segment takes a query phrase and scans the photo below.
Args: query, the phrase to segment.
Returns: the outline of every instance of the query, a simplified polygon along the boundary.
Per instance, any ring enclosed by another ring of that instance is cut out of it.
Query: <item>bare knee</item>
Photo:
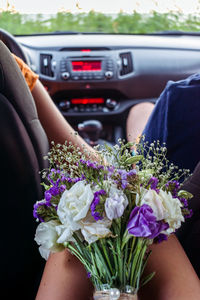
[[[131,141],[137,140],[138,136],[140,136],[141,135],[144,128],[152,111],[154,107],[154,104],[149,102],[144,102],[137,104],[132,107],[129,112],[126,125],[127,133],[127,138],[130,142]]]

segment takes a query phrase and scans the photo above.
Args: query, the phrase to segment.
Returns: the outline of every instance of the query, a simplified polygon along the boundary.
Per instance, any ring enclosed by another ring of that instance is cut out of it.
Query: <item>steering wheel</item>
[[[24,51],[22,47],[16,40],[14,36],[5,30],[1,28],[0,29],[0,40],[2,40],[5,45],[9,48],[9,50],[17,56],[21,58],[25,63],[29,65],[30,64],[29,59],[27,55]]]

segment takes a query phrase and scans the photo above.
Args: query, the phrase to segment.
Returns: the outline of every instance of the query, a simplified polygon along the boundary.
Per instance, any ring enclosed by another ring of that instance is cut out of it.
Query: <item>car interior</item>
[[[49,147],[48,139],[38,117],[33,98],[17,65],[11,56],[11,52],[22,58],[39,77],[55,104],[66,119],[90,145],[105,143],[116,144],[119,138],[126,138],[126,121],[130,108],[136,104],[144,101],[155,103],[166,84],[170,80],[180,80],[199,71],[200,67],[200,40],[198,35],[168,35],[162,34],[134,35],[78,33],[72,34],[63,33],[45,34],[39,34],[15,36],[0,28],[0,122],[1,126],[0,141],[2,213],[1,220],[3,230],[1,248],[2,267],[1,272],[1,284],[9,300],[12,295],[20,295],[20,299],[34,299],[45,262],[40,256],[34,237],[36,226],[32,215],[33,205],[36,201],[42,199],[43,193],[39,171],[47,167],[47,162],[42,158],[47,154]]]

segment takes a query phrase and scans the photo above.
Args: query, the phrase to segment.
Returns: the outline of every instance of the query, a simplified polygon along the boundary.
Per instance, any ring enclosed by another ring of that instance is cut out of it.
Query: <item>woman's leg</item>
[[[42,278],[40,284],[36,298],[36,300],[87,300],[92,299],[93,287],[89,278],[87,278],[87,274],[84,267],[74,255],[70,254],[70,252],[66,250],[52,254],[50,256],[46,263]]]
[[[200,282],[192,266],[183,249],[175,236],[176,235],[171,235],[168,240],[158,244],[152,246],[152,253],[150,256],[147,266],[145,270],[145,275],[147,275],[154,271],[157,272],[156,273],[152,280],[143,287],[141,289],[139,295],[139,300],[187,300],[189,299],[194,300],[200,300]]]
[[[130,110],[127,120],[126,128],[127,132],[127,140],[131,142],[137,141],[138,139],[141,135],[151,113],[154,108],[154,104],[149,102],[143,102],[133,106]]]

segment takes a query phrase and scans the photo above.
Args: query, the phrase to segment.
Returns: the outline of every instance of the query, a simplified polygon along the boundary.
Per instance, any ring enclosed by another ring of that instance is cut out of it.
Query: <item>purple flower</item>
[[[96,221],[100,220],[104,219],[103,218],[98,211],[92,211],[92,213],[91,213],[93,217]]]
[[[34,204],[33,214],[34,218],[39,219],[40,222],[44,222],[44,220],[38,213],[38,211],[37,211],[40,206],[46,206],[46,203],[44,202],[38,202]]]
[[[93,216],[96,221],[103,219],[103,218],[97,210],[96,212],[96,206],[99,204],[100,200],[100,196],[106,194],[105,190],[101,189],[103,190],[100,190],[94,193],[94,197],[92,202],[90,206],[91,211],[91,215]]]
[[[114,171],[115,171],[115,167],[113,166],[108,166],[107,168],[108,174],[109,176],[113,175]]]
[[[180,186],[180,183],[178,181],[174,180],[175,181],[170,181],[165,185],[167,189],[171,192],[172,195],[175,199],[177,196],[178,190]]]
[[[86,164],[86,161],[82,159],[80,159],[80,163],[85,164]]]
[[[53,196],[57,196],[60,192],[58,185],[55,185],[49,189],[48,192]]]
[[[161,222],[163,221],[156,221],[156,217],[154,216],[152,208],[148,205],[144,204],[140,207],[136,206],[132,211],[128,222],[127,229],[129,233],[135,236],[140,237],[147,237],[151,239],[153,239],[160,234],[161,231],[165,230],[170,226],[166,223]]]
[[[48,202],[50,202],[52,195],[48,190],[46,191],[45,192],[45,200]]]
[[[54,182],[52,178],[53,177],[54,177],[57,172],[59,175],[60,171],[53,168],[50,170],[50,172],[47,178],[48,178],[49,181],[53,184],[54,184]]]
[[[90,278],[91,276],[91,272],[87,272],[87,277]]]
[[[149,186],[150,184],[151,189],[155,190],[158,194],[159,193],[159,189],[157,189],[158,182],[159,182],[158,178],[152,176],[149,181],[148,184]]]
[[[82,181],[86,179],[86,178],[82,173],[81,177],[73,178],[71,179],[70,177],[71,181],[71,182],[75,183],[79,181]],[[69,178],[68,177],[68,179],[69,179]]]
[[[60,187],[60,191],[61,193],[65,191],[66,190],[66,186],[65,185],[61,185]]]
[[[162,233],[161,233],[156,237],[156,241],[154,242],[161,243],[162,241],[166,241],[168,238],[168,236]]]
[[[128,177],[129,177],[136,174],[136,170],[134,169],[128,172],[126,170],[120,169],[119,168],[118,172],[121,178],[121,186],[124,190],[127,186],[128,182]]]
[[[177,198],[180,200],[184,207],[188,207],[188,203],[187,199],[179,197]]]
[[[184,218],[187,219],[192,217],[193,213],[192,209],[188,209],[187,212],[184,213]]]
[[[103,165],[99,165],[95,162],[93,162],[89,160],[86,161],[82,159],[79,160],[79,162],[84,165],[85,165],[89,168],[91,168],[95,170],[98,169],[96,170],[104,169],[104,166]]]

